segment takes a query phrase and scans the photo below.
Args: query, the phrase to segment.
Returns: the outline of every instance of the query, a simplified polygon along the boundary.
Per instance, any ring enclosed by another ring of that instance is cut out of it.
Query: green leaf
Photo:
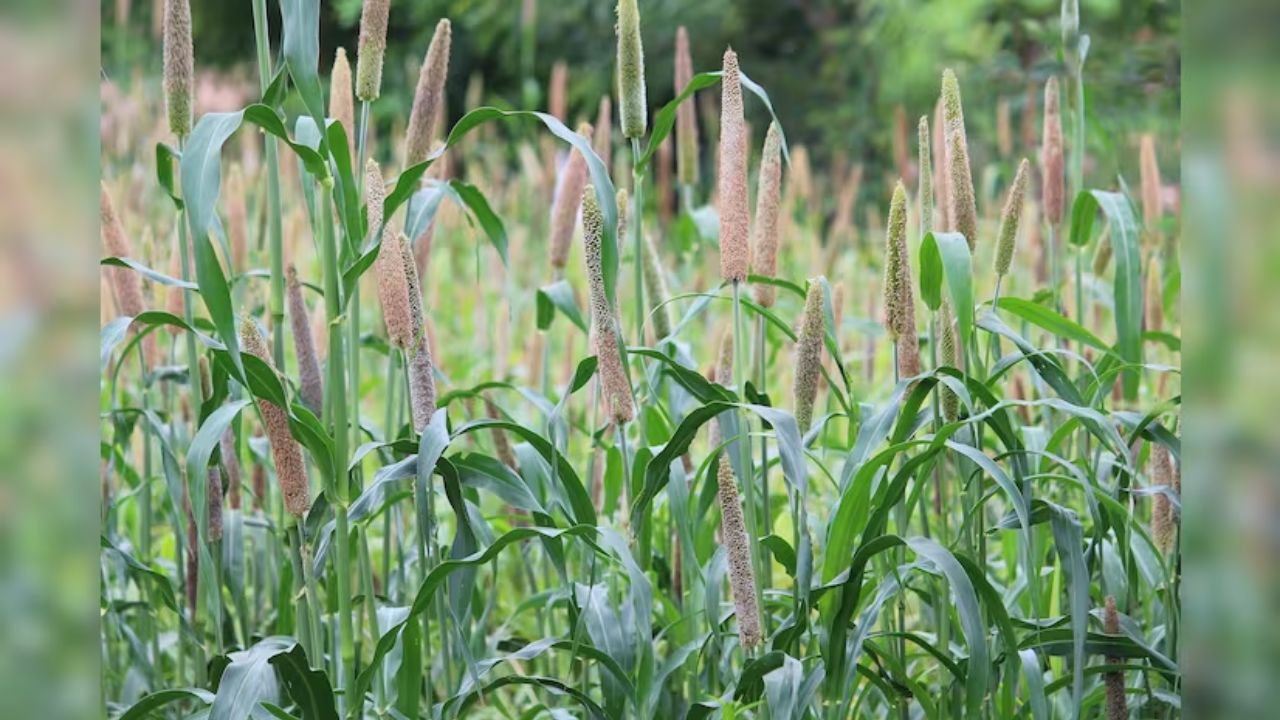
[[[317,69],[319,53],[319,0],[280,0],[283,29],[282,49],[285,63],[294,85],[298,90],[308,111],[318,127],[322,127],[326,116],[322,90]]]
[[[1073,203],[1071,211],[1071,224],[1068,239],[1069,244],[1078,248],[1082,248],[1088,245],[1092,236],[1092,231],[1099,205],[1098,198],[1094,196],[1094,191],[1082,190],[1077,195]]]
[[[539,288],[536,292],[536,314],[537,328],[544,331],[549,328],[554,318],[557,309],[567,317],[570,321],[584,332],[588,331],[586,322],[582,316],[577,304],[572,287],[567,280],[563,279]]]
[[[482,192],[473,185],[459,179],[451,179],[447,186],[480,225],[490,242],[498,253],[504,265],[508,264],[508,242],[505,228],[501,220],[493,210]]]
[[[1087,345],[1104,352],[1110,352],[1110,347],[1084,327],[1043,305],[1032,301],[1013,297],[1001,297],[998,301],[999,308],[1005,310],[1026,321],[1058,337]]]
[[[1143,285],[1140,240],[1136,223],[1128,200],[1120,193],[1093,190],[1092,195],[1109,220],[1110,236],[1116,266],[1114,284],[1114,314],[1118,341],[1117,345],[1118,353],[1127,365],[1123,371],[1123,387],[1125,400],[1136,401],[1140,379],[1140,366],[1142,362]]]
[[[277,676],[270,662],[276,655],[286,652],[297,644],[293,639],[281,636],[273,636],[264,639],[246,650],[228,654],[229,663],[223,672],[209,715],[210,720],[242,720],[249,717],[260,701],[276,702],[279,695]]]
[[[669,135],[674,126],[678,106],[692,97],[695,92],[718,84],[723,75],[723,71],[709,71],[695,75],[677,97],[662,107],[654,117],[653,127],[645,150],[636,163],[637,170],[642,171],[648,166],[662,141]],[[772,119],[779,127],[783,156],[789,164],[789,149],[779,121],[766,91],[739,69],[739,73],[741,85],[754,94],[763,102]]]
[[[973,326],[974,309],[970,250],[966,239],[960,233],[941,233],[931,232],[926,235],[921,245],[920,255],[921,271],[921,295],[931,310],[937,310],[941,305],[941,288],[945,281],[961,335],[962,347],[969,347],[969,340]]]
[[[132,269],[150,280],[166,286],[181,288],[198,292],[198,286],[193,283],[169,276],[154,270],[139,262],[128,258],[114,257],[108,257],[100,261],[101,265],[121,267]]]
[[[207,705],[214,701],[214,694],[199,688],[174,688],[154,692],[144,696],[127,710],[119,716],[118,720],[142,720],[161,708],[172,703],[188,700]]]
[[[300,644],[295,644],[289,650],[275,655],[269,659],[270,664],[276,668],[288,694],[301,711],[303,720],[338,720],[333,690],[327,675],[324,671],[311,668],[304,649]]]

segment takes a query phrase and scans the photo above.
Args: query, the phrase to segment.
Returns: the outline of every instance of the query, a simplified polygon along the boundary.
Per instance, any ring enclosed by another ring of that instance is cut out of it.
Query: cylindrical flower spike
[[[670,335],[672,328],[670,309],[668,304],[669,296],[662,260],[651,235],[645,234],[644,241],[644,260],[642,268],[646,298],[650,304],[655,342]]]
[[[950,229],[965,235],[971,251],[976,247],[977,222],[976,201],[970,164],[961,95],[958,81],[953,71],[948,68],[943,72],[942,95],[946,137],[948,149],[946,154],[949,196],[947,205]]]
[[[640,29],[640,18],[637,0],[619,0],[617,6],[617,73],[620,101],[620,117],[623,136],[629,139],[641,138],[645,135],[647,127],[647,105],[643,48]]]
[[[291,435],[285,410],[271,401],[256,399],[264,423],[286,510],[296,518],[304,517],[310,506],[309,485],[300,445]],[[244,351],[257,357],[273,367],[268,346],[253,320],[246,316],[240,325],[240,340]]]
[[[768,129],[762,155],[758,183],[756,215],[753,230],[752,250],[753,254],[752,268],[756,275],[773,277],[777,274],[778,224],[781,190],[781,133],[777,123],[771,123]],[[757,303],[764,307],[772,307],[776,298],[776,288],[766,283],[758,283],[753,286],[753,294]]]
[[[594,186],[588,185],[584,192],[582,202],[582,215],[584,246],[584,257],[587,269],[595,343],[601,382],[613,422],[619,426],[633,420],[634,408],[627,371],[623,365],[618,342],[616,319],[605,290],[602,255],[604,220],[595,193]]]
[[[1058,82],[1056,77],[1050,76],[1045,86],[1043,129],[1041,156],[1042,170],[1042,201],[1046,220],[1055,228],[1061,225],[1065,204],[1064,151]]]
[[[140,278],[136,272],[129,268],[110,266],[105,269],[118,308],[123,315],[136,317],[146,310]],[[127,236],[104,183],[100,183],[100,218],[102,239],[108,256],[126,258],[133,254],[132,245]],[[160,361],[159,349],[153,332],[142,338],[144,356],[150,365],[155,365]],[[181,307],[177,315],[181,318]]]
[[[222,540],[224,527],[223,518],[223,488],[221,470],[216,466],[210,466],[207,471],[207,511],[208,529],[207,538],[212,544]]]
[[[751,556],[750,538],[747,533],[735,477],[731,464],[722,456],[717,469],[718,496],[721,512],[721,531],[727,552],[733,602],[738,624],[741,645],[749,650],[761,642],[760,618],[755,589],[755,579]]]
[[[593,149],[606,167],[610,167],[612,154],[612,102],[610,96],[606,94],[600,98],[593,136]]]
[[[292,263],[287,267],[287,301],[290,324],[298,366],[303,403],[319,417],[323,409],[323,387],[321,370],[310,326],[309,317],[296,269]]]
[[[886,239],[884,291],[884,324],[891,338],[895,340],[906,334],[915,335],[915,318],[911,271],[906,238],[906,191],[900,180],[895,187],[890,206]]]
[[[396,244],[400,253],[409,305],[411,355],[409,365],[409,384],[411,404],[415,431],[420,432],[428,424],[436,409],[436,393],[432,355],[431,339],[426,327],[422,301],[421,288],[412,250],[405,235],[400,234]]]
[[[1153,498],[1151,528],[1153,540],[1158,548],[1166,554],[1173,550],[1175,530],[1172,505],[1168,497],[1162,493],[1156,493]],[[1171,489],[1175,487],[1174,470],[1168,449],[1164,445],[1156,443],[1151,445],[1151,466],[1152,482]]]
[[[1108,720],[1126,720],[1129,716],[1123,671],[1111,671],[1104,674],[1106,716]],[[1109,595],[1105,598],[1104,615],[1104,631],[1109,635],[1121,635],[1121,629],[1119,615],[1114,596]],[[1115,656],[1109,656],[1105,659],[1109,665],[1118,665],[1124,662],[1123,658]]]
[[[1004,276],[1009,272],[1023,208],[1029,164],[1028,160],[1024,158],[1020,163],[1002,213],[995,264],[995,268],[997,276]]]
[[[375,262],[375,270],[378,282],[377,288],[388,338],[393,345],[402,349],[411,347],[414,323],[411,313],[410,299],[400,242],[396,239],[384,239],[380,246]]]
[[[588,171],[585,157],[576,149],[572,149],[568,158],[563,167],[563,172],[553,204],[551,220],[550,245],[550,258],[553,269],[562,270],[566,267],[583,191],[587,183]],[[578,128],[578,133],[590,141],[594,130],[590,124],[582,123]]]
[[[951,193],[948,204],[948,209],[951,214],[950,224],[955,231],[964,235],[972,252],[976,247],[977,223],[976,203],[965,139],[962,131],[955,131],[950,136],[948,157],[949,167],[948,189]]]
[[[518,470],[518,465],[511,446],[510,440],[506,432],[502,430],[494,430],[493,435],[495,450],[498,460],[511,469]],[[500,420],[504,419],[496,404],[485,398],[486,415],[491,419]]]
[[[690,98],[678,106],[676,113],[676,131],[678,178],[680,185],[695,186],[699,180],[699,143],[695,102]],[[687,30],[683,25],[677,28],[675,56],[674,91],[678,95],[690,82],[694,75]]]
[[[379,98],[384,57],[385,53],[390,0],[364,0],[362,8],[357,61],[356,82],[356,95],[361,101],[371,102]]]
[[[937,319],[940,336],[940,365],[960,369],[961,365],[954,313],[948,299],[943,298]],[[945,422],[953,422],[958,418],[959,402],[959,397],[949,389],[944,386],[941,390],[941,402],[943,415]]]
[[[568,73],[568,64],[563,60],[557,60],[552,67],[548,88],[548,113],[564,122],[567,117]]]
[[[801,433],[807,432],[810,427],[821,373],[822,352],[825,334],[824,294],[822,284],[815,278],[810,280],[796,348],[794,391],[795,416]]]
[[[451,24],[449,18],[443,18],[437,24],[420,72],[408,125],[406,143],[406,166],[412,166],[423,162],[430,151],[434,135],[434,127],[443,98],[448,69],[451,43]]]
[[[356,135],[354,101],[352,91],[352,78],[350,65],[344,48],[338,47],[336,53],[330,76],[329,116],[341,123],[348,140],[349,149],[354,160],[356,148]]]
[[[239,510],[241,506],[242,484],[242,469],[236,452],[235,435],[229,426],[220,439],[220,462],[228,480],[227,489],[228,504],[232,510]]]
[[[190,133],[192,125],[193,90],[194,68],[191,13],[189,0],[165,0],[164,14],[163,61],[163,79],[169,128],[177,137],[184,137]]]
[[[734,282],[746,281],[750,256],[749,239],[750,220],[748,206],[746,130],[737,56],[731,48],[724,53],[722,85],[718,193],[720,232],[720,255],[723,280]]]
[[[1163,284],[1158,257],[1153,254],[1148,263],[1146,278],[1144,310],[1147,331],[1160,331],[1163,327]]]
[[[931,135],[927,116],[921,116],[918,125],[918,191],[920,236],[927,234],[933,230],[933,220],[934,198],[932,159],[931,146]]]

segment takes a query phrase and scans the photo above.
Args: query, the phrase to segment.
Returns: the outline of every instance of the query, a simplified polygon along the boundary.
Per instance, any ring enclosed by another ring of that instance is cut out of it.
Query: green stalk
[[[284,278],[278,149],[278,141],[273,137],[265,141],[265,157],[267,173],[267,202],[268,234],[271,267],[270,286],[270,310],[274,328],[284,327]],[[268,21],[266,10],[266,0],[252,0],[258,70],[261,91],[265,94],[271,82],[272,74]],[[284,369],[284,333],[276,331],[273,335],[273,360],[277,368]]]
[[[330,395],[330,424],[335,442],[334,463],[336,477],[330,479],[330,487],[326,489],[335,511],[336,537],[336,590],[338,597],[339,642],[341,655],[340,663],[344,693],[354,689],[355,669],[350,587],[351,577],[347,507],[349,491],[346,471],[348,452],[348,426],[346,378],[344,364],[344,338],[339,291],[337,239],[331,219],[331,199],[334,183],[332,176],[320,180],[317,218],[324,271],[326,314],[329,322],[329,366],[328,391]],[[340,704],[348,715],[359,707],[359,701],[344,695]]]
[[[290,556],[293,572],[294,593],[298,603],[298,611],[295,617],[295,627],[300,643],[304,646],[311,668],[317,668],[320,662],[321,649],[317,643],[312,612],[314,605],[311,585],[306,580],[309,576],[309,572],[304,565],[301,533],[295,519],[291,520],[287,531]]]
[[[643,201],[642,197],[644,176],[639,164],[642,151],[639,138],[631,138],[633,157],[633,178],[632,209],[628,222],[633,238],[633,259],[635,290],[635,346],[644,346],[643,328],[645,313],[643,273],[642,269],[643,259],[642,219]],[[640,431],[643,438],[643,423],[639,423]],[[643,363],[638,362],[643,376]]]

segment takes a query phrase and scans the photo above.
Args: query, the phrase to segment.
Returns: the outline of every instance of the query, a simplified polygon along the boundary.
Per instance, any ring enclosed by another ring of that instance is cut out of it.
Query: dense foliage
[[[381,93],[377,0],[323,9],[368,28],[330,75],[318,0],[253,1],[257,87],[236,111],[202,112],[199,38],[204,2],[183,23],[187,0],[165,0],[164,83],[104,84],[103,156],[101,651],[104,712],[113,717],[925,717],[1181,717],[1178,187],[1160,178],[1160,120],[1134,136],[1113,137],[1090,121],[1092,57],[1069,0],[1051,26],[1063,50],[1018,141],[1005,97],[950,69],[926,96],[886,94],[918,117],[887,109],[894,158],[818,162],[820,132],[792,133],[782,92],[843,77],[756,74],[768,56],[688,32],[691,63],[649,42],[673,4],[620,0],[617,47],[608,29],[582,41],[612,48],[608,59],[565,65],[575,91],[549,86],[549,113],[482,106],[489,92],[466,88],[450,60],[487,40],[465,24],[391,4],[392,28],[409,18],[429,36],[410,59],[389,42],[386,68],[423,60],[411,104]],[[624,69],[607,112],[600,104],[616,64]],[[657,89],[682,66],[679,94]],[[895,83],[883,68],[857,82]],[[1132,188],[1114,169],[1137,168]]]

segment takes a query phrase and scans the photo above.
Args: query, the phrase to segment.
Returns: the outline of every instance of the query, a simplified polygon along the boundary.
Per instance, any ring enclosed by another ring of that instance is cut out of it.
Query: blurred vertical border
[[[1186,718],[1274,718],[1280,667],[1280,531],[1277,510],[1280,505],[1280,395],[1277,366],[1280,345],[1280,215],[1280,97],[1276,80],[1280,67],[1280,4],[1272,0],[1244,0],[1226,3],[1203,0],[1184,3],[1183,175],[1185,204],[1184,285],[1186,408],[1184,431],[1184,648]]]
[[[6,0],[0,6],[0,146],[0,479],[0,717],[72,718],[98,715],[98,616],[97,377],[98,234],[93,204],[98,172],[99,7],[93,0]]]

